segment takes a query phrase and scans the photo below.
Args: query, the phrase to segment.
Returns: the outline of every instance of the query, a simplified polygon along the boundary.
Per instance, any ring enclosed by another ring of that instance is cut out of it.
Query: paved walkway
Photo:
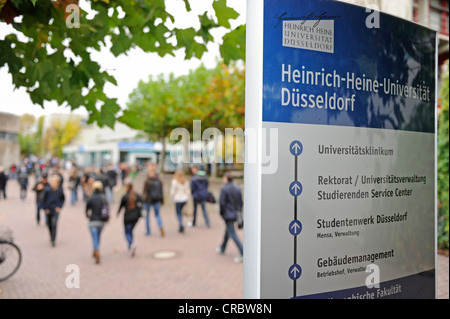
[[[15,298],[122,298],[204,299],[243,298],[243,263],[235,263],[233,259],[240,254],[233,242],[229,242],[225,255],[219,255],[215,252],[223,237],[224,225],[214,204],[208,204],[211,227],[206,229],[202,213],[198,217],[196,228],[186,227],[184,235],[179,233],[174,205],[168,201],[163,207],[161,214],[165,230],[165,237],[161,237],[153,214],[151,221],[152,234],[146,237],[144,218],[139,221],[134,231],[137,249],[134,259],[129,256],[123,230],[123,215],[116,217],[118,204],[111,205],[114,216],[105,227],[101,240],[101,265],[96,265],[92,257],[91,236],[89,232],[82,202],[70,207],[69,192],[65,192],[67,201],[59,219],[56,248],[51,247],[47,228],[41,221],[41,225],[36,226],[34,193],[29,192],[27,200],[23,203],[19,199],[19,194],[16,181],[10,181],[8,187],[8,201],[0,201],[0,227],[5,224],[14,231],[15,242],[19,245],[23,253],[23,262],[18,272],[8,280],[0,283],[0,299]],[[80,272],[80,289],[66,287],[66,278],[74,272],[69,268],[66,273],[67,265],[78,265]],[[244,234],[239,230],[238,235],[242,239]],[[165,188],[169,187],[169,182],[165,182]],[[186,223],[191,218],[185,218]]]
[[[216,250],[222,239],[224,227],[216,205],[208,205],[212,228],[206,228],[201,212],[198,217],[197,227],[193,228],[186,227],[185,234],[178,233],[178,227],[173,204],[166,200],[161,213],[166,235],[161,238],[153,215],[151,220],[152,232],[151,236],[146,236],[144,220],[140,220],[134,231],[138,248],[136,256],[132,259],[127,252],[123,229],[122,216],[116,217],[117,203],[112,206],[114,216],[106,226],[102,235],[101,250],[102,260],[100,265],[95,264],[92,257],[91,239],[83,209],[84,205],[81,201],[70,207],[69,192],[65,192],[68,200],[63,210],[59,221],[56,247],[50,247],[48,230],[44,224],[36,225],[34,193],[30,192],[26,201],[20,202],[17,182],[10,181],[8,187],[8,201],[0,201],[0,227],[7,226],[14,231],[15,241],[21,248],[23,255],[23,262],[18,272],[11,279],[0,283],[0,299],[25,298],[113,298],[124,299],[128,298],[171,299],[223,299],[227,298],[240,299],[243,291],[242,264],[233,260],[239,253],[233,242],[229,242],[225,255],[217,255]],[[438,254],[438,298],[449,298],[449,258]],[[71,265],[77,265],[80,275],[80,288],[67,288],[66,280],[75,273]],[[213,184],[212,190],[218,196],[220,184]],[[169,181],[165,181],[165,193],[168,194]],[[239,237],[243,239],[243,230],[238,230]],[[139,191],[141,181],[137,178],[136,182]]]

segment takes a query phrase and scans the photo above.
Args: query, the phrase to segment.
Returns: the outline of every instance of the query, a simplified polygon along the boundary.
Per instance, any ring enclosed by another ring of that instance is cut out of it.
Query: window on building
[[[0,131],[0,140],[5,140],[15,142],[19,141],[18,140],[18,135],[16,133],[4,132]]]
[[[414,21],[420,24],[424,25],[445,35],[449,35],[449,22],[448,18],[449,10],[449,5],[447,0],[415,0],[413,7],[413,17]]]

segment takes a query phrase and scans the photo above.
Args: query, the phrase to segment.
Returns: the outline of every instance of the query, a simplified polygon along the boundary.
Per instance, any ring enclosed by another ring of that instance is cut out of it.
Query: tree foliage
[[[15,30],[0,41],[0,67],[7,66],[12,76],[14,87],[25,87],[33,103],[43,106],[45,101],[55,101],[60,105],[69,105],[73,110],[84,106],[89,114],[89,123],[96,122],[101,126],[106,125],[113,127],[116,118],[135,128],[133,113],[122,112],[117,100],[106,95],[103,88],[107,82],[117,86],[116,79],[91,58],[91,53],[109,46],[114,56],[125,54],[131,49],[137,47],[146,52],[154,52],[161,56],[173,55],[176,50],[184,49],[186,59],[200,58],[207,49],[206,45],[215,40],[210,32],[219,28],[231,29],[230,20],[237,18],[239,14],[233,9],[227,6],[226,0],[214,0],[213,5],[215,16],[208,16],[206,11],[198,17],[199,27],[179,28],[173,27],[174,17],[167,12],[164,0],[114,0],[90,0],[86,1],[90,6],[89,15],[87,9],[80,8],[80,16],[67,5],[74,5],[78,8],[78,0],[0,0],[0,25],[4,23],[11,24]],[[245,42],[245,27],[239,27],[224,36],[220,51],[226,62],[244,58]],[[189,0],[179,0],[180,4],[185,6],[187,11],[191,10]]]
[[[438,243],[440,248],[448,250],[449,246],[449,63],[447,59],[441,82],[440,99],[440,107],[438,133],[438,196],[439,200],[438,211]]]
[[[198,69],[190,71],[187,75],[176,77],[172,74],[167,77],[161,74],[157,77],[150,76],[148,82],[140,81],[137,88],[130,94],[127,111],[128,117],[134,119],[136,127],[140,128],[150,139],[156,139],[164,141],[175,128],[186,128],[193,136],[193,120],[200,120],[202,129],[211,127],[216,128],[223,132],[227,128],[244,128],[245,100],[244,94],[245,82],[245,69],[219,62],[214,69],[207,69],[202,65]],[[165,150],[162,151],[163,157],[165,156]]]
[[[35,116],[31,114],[23,114],[19,120],[19,130],[18,139],[20,147],[21,156],[25,156],[36,153],[36,144],[34,143],[35,135],[33,131],[35,120]]]
[[[80,118],[71,116],[67,121],[53,120],[50,125],[47,129],[44,136],[44,144],[47,151],[53,156],[60,158],[62,157],[62,148],[67,144],[77,135],[81,128]]]
[[[172,74],[166,78],[162,75],[156,77],[150,76],[148,82],[140,81],[137,88],[130,95],[127,111],[136,121],[136,125],[150,137],[162,138],[168,136],[172,130],[178,127],[191,128],[194,120],[202,120],[202,127],[215,127],[222,131],[228,127],[244,127],[245,99],[244,95],[245,77],[244,69],[233,66],[227,66],[221,62],[213,69],[207,69],[203,65],[197,69],[190,71],[188,75],[176,77]]]

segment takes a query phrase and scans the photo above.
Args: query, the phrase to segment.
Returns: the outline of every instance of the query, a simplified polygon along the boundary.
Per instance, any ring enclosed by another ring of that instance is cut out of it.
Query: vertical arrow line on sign
[[[298,156],[294,156],[294,180],[297,181],[298,173]],[[297,264],[297,236],[293,236],[294,238],[294,265]],[[297,196],[294,196],[294,220],[297,220]],[[296,280],[293,280],[293,296],[295,299],[296,295]]]
[[[297,175],[298,163],[297,156],[295,156],[294,159],[294,168],[295,166],[294,173],[294,180],[297,181]],[[294,200],[294,220],[297,220],[297,198],[295,195]],[[295,183],[296,188],[295,189],[296,194],[299,189],[299,186],[296,184]]]

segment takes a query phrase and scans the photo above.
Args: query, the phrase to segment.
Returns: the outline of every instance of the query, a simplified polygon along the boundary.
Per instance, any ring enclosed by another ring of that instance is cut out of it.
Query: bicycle
[[[0,282],[4,281],[14,275],[19,268],[22,260],[22,256],[20,248],[13,242],[12,230],[5,228],[0,230]]]

